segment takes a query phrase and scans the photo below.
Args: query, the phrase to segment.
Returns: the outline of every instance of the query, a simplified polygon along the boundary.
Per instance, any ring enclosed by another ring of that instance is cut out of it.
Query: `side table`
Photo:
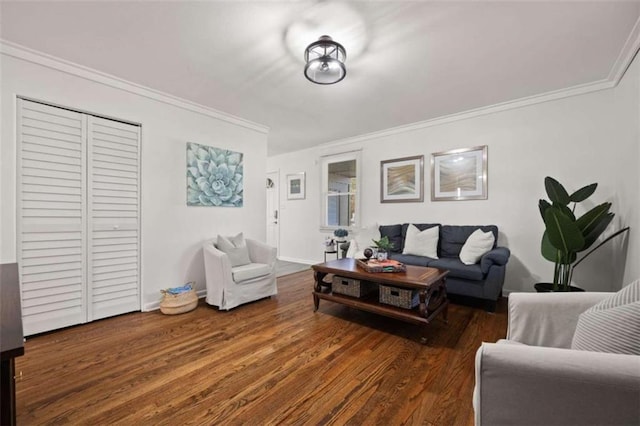
[[[346,240],[336,240],[334,245],[326,248],[324,252],[324,261],[326,264],[327,260],[327,254],[335,254],[336,256],[336,260],[340,258],[340,250],[341,252],[340,246],[346,242]]]

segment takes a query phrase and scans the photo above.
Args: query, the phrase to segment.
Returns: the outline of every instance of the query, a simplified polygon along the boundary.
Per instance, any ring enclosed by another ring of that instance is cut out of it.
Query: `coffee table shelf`
[[[361,310],[423,326],[423,332],[421,338],[423,345],[427,341],[424,329],[440,312],[446,322],[448,304],[445,281],[448,271],[439,269],[407,265],[406,272],[390,273],[370,273],[359,267],[354,259],[345,258],[313,266],[315,282],[313,294],[314,302],[314,311],[318,310],[320,300],[326,300]],[[361,285],[376,285],[383,284],[403,288],[418,290],[420,303],[415,309],[405,309],[378,302],[377,295],[359,298],[330,292],[332,283],[323,279],[329,274],[356,279],[367,282]]]

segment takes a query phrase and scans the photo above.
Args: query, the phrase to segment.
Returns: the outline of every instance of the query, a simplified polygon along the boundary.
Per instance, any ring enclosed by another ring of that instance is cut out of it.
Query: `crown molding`
[[[269,132],[269,127],[193,102],[147,87],[125,80],[103,72],[68,61],[6,40],[0,39],[0,54],[16,58],[82,78],[127,92],[193,112],[204,115],[265,134]]]
[[[514,109],[589,93],[616,87],[633,61],[640,48],[640,19],[638,19],[612,67],[607,78],[602,80],[553,91],[505,102],[438,117],[431,119],[347,138],[337,140],[321,144],[320,147],[327,148],[339,145],[357,143],[379,138],[422,129]]]
[[[446,124],[510,110],[584,94],[615,87],[616,83],[609,80],[603,80],[595,82],[568,88],[514,100],[443,116],[423,121],[395,127],[379,131],[333,141],[320,145],[321,147],[325,148],[337,145],[349,144],[367,141],[374,139]]]
[[[636,22],[632,30],[609,73],[608,80],[614,82],[616,86],[624,75],[626,71],[633,61],[634,58],[640,48],[640,17]]]

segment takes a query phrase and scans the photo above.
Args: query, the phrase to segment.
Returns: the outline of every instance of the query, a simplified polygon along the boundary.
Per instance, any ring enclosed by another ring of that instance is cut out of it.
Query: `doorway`
[[[276,248],[278,257],[279,255],[279,224],[280,220],[279,203],[279,171],[272,172],[268,172],[266,176],[266,243]]]

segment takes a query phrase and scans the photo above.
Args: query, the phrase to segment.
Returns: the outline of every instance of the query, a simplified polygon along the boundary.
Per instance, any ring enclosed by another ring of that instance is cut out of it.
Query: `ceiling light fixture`
[[[317,41],[310,44],[305,50],[305,59],[306,65],[304,71],[305,77],[309,80],[314,83],[326,85],[336,83],[342,80],[346,75],[346,69],[344,63],[346,59],[346,53],[344,47],[340,44],[334,41],[328,35],[323,35]]]

